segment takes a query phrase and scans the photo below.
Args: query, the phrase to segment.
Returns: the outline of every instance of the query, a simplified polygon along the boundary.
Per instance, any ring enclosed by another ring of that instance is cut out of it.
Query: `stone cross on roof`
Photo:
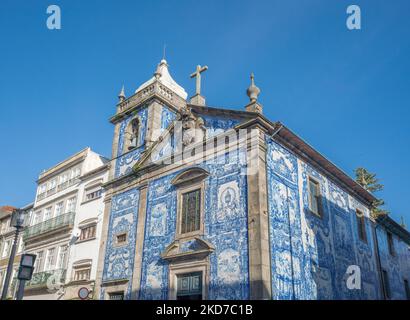
[[[190,102],[193,104],[198,105],[205,105],[205,99],[202,95],[201,97],[201,73],[207,70],[209,68],[206,66],[202,67],[199,65],[197,65],[196,70],[196,71],[189,76],[192,78],[196,78],[196,91],[194,96],[192,97]]]

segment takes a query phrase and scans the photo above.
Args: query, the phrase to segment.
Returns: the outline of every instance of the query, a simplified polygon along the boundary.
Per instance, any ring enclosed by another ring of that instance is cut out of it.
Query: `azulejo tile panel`
[[[166,105],[163,105],[162,109],[161,118],[161,130],[163,130],[167,129],[176,118],[176,116],[175,112],[171,111]]]
[[[131,281],[133,273],[134,259],[136,243],[136,235],[138,215],[139,193],[139,189],[131,189],[129,191],[113,196],[111,204],[111,211],[109,219],[108,235],[105,254],[103,275],[102,280],[105,282],[116,280],[129,280],[129,288],[125,295],[129,300],[131,292]],[[116,243],[116,235],[126,233],[128,238],[126,245],[118,246]]]
[[[306,257],[303,251],[303,237],[302,233],[297,180],[298,174],[297,159],[288,151],[269,139],[267,139],[267,168],[268,190],[269,232],[271,248],[272,295],[272,299],[308,299],[311,294],[312,289],[310,285],[306,280],[305,275],[309,273],[309,265],[306,261]]]
[[[217,135],[226,131],[233,128],[236,125],[240,123],[240,120],[236,119],[228,119],[224,117],[211,116],[207,115],[201,115],[204,121],[204,124],[206,128],[206,138],[209,138],[213,136]]]
[[[391,299],[406,299],[406,295],[404,283],[404,279],[410,281],[410,254],[409,245],[403,241],[399,241],[397,237],[393,235],[394,256],[389,251],[387,233],[383,226],[379,226],[376,230],[380,249],[379,251],[380,255],[382,269],[386,271],[391,295]]]
[[[378,297],[378,286],[376,268],[374,256],[374,244],[371,238],[370,223],[366,217],[366,228],[370,240],[366,243],[358,239],[355,211],[357,207],[368,215],[368,210],[355,199],[314,169],[300,160],[292,153],[267,137],[268,206],[269,210],[272,265],[272,283],[274,299],[373,299]],[[308,196],[308,179],[309,175],[321,183],[322,216],[319,217],[310,212]],[[346,285],[347,269],[351,265],[359,265],[361,270],[363,290],[349,290]]]
[[[248,262],[246,176],[241,174],[244,170],[243,161],[239,161],[239,151],[235,156],[231,156],[226,163],[224,156],[213,163],[205,163],[198,165],[210,173],[205,182],[204,239],[215,247],[215,251],[210,254],[210,278],[208,290],[210,299],[247,299],[249,295],[249,279]],[[160,256],[167,246],[173,242],[175,238],[177,209],[177,191],[170,181],[183,170],[153,181],[149,185],[147,211],[147,221],[144,245],[140,299],[168,299],[169,265]],[[196,241],[191,240],[181,243],[179,250],[183,252],[195,250]],[[167,221],[164,226],[161,221]]]

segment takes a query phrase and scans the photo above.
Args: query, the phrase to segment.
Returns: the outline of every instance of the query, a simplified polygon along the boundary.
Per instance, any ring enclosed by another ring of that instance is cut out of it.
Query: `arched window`
[[[124,144],[124,148],[123,152],[126,152],[132,149],[137,147],[139,144],[139,120],[136,116],[136,118],[132,119],[128,125],[125,132],[124,137],[125,142]]]

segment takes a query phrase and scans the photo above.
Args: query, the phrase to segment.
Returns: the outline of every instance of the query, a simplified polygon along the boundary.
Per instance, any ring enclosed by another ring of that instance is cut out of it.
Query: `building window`
[[[34,273],[37,273],[42,271],[42,267],[44,255],[43,251],[39,251],[38,253],[37,251],[36,258],[34,268]]]
[[[59,247],[58,261],[57,266],[58,269],[64,269],[66,268],[66,264],[67,256],[68,246],[66,245],[64,245]]]
[[[4,244],[2,255],[2,258],[8,257],[10,253],[11,244],[11,240],[7,240]]]
[[[197,190],[190,191],[182,194],[181,223],[181,234],[190,233],[195,231],[200,230],[201,210],[201,189],[195,189]]]
[[[45,209],[44,217],[44,221],[46,221],[52,218],[52,207],[49,207]]]
[[[81,233],[79,239],[81,241],[87,240],[90,239],[94,239],[96,235],[96,225],[90,225],[92,226],[88,226],[81,229]]]
[[[76,197],[71,197],[73,198],[68,199],[66,209],[66,213],[70,213],[75,212],[76,202]]]
[[[71,169],[70,176],[70,181],[72,181],[80,176],[80,168],[78,167],[76,168]]]
[[[195,273],[183,274],[177,275],[177,300],[202,300],[202,272],[193,272]]]
[[[18,242],[18,246],[17,253],[21,253],[24,249],[24,244],[23,237],[20,237]]]
[[[117,292],[113,292],[108,294],[109,296],[109,300],[124,300],[124,293],[123,291],[119,291]]]
[[[40,223],[41,223],[42,215],[41,216],[41,211],[37,211],[39,212],[35,212],[33,219],[33,221],[32,225],[36,225]]]
[[[56,191],[57,180],[55,179],[51,180],[47,185],[47,196],[55,193]]]
[[[410,290],[409,283],[407,279],[404,279],[404,286],[406,295],[406,299],[409,300],[410,300]]]
[[[102,194],[102,189],[100,188],[98,189],[92,189],[88,191],[86,191],[86,193],[84,201],[89,201],[100,198]]]
[[[127,242],[127,233],[120,233],[122,234],[117,234],[115,240],[116,238],[115,244],[118,246],[125,245]]]
[[[356,218],[358,230],[358,234],[361,241],[367,242],[366,227],[364,214],[362,211],[358,210],[356,210]]]
[[[194,167],[184,171],[172,179],[171,184],[177,188],[177,212],[178,210],[177,218],[176,229],[177,238],[190,237],[203,233],[203,220],[204,198],[205,179],[209,176],[208,172],[201,168]]]
[[[75,270],[74,275],[74,281],[86,281],[90,279],[91,268],[87,267],[89,268]]]
[[[386,297],[387,299],[391,299],[391,296],[390,285],[387,271],[383,269],[382,271],[383,279],[383,284],[385,291]]]
[[[46,192],[47,187],[45,183],[41,185],[40,185],[38,189],[37,197],[37,201],[38,200],[44,199]]]
[[[309,205],[309,210],[313,213],[319,216],[322,216],[322,205],[320,189],[320,183],[314,179],[310,177],[308,177],[308,185]]]
[[[55,207],[55,215],[56,217],[62,214],[63,210],[63,203],[62,201],[58,203],[57,203]]]
[[[45,269],[46,271],[53,270],[55,265],[55,248],[50,248],[49,250],[48,248],[47,254],[45,266]]]
[[[0,290],[3,286],[4,276],[5,272],[4,270],[0,270]]]
[[[5,221],[1,221],[0,224],[0,234],[3,234],[5,232],[6,228],[7,225],[6,225]]]
[[[388,232],[387,233],[387,237],[388,247],[390,255],[394,256],[395,254],[394,241],[392,233]]]

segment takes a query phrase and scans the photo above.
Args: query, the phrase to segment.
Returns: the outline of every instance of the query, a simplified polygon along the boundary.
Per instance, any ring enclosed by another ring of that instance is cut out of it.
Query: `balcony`
[[[46,196],[46,192],[41,192],[43,193],[39,193],[37,196],[37,201],[39,201],[45,198]]]
[[[44,271],[42,272],[34,273],[30,281],[26,282],[26,289],[41,288],[46,287],[49,289],[57,289],[60,285],[64,284],[66,275],[66,269],[56,269],[54,270]]]
[[[77,176],[59,184],[58,185],[51,188],[46,191],[42,192],[37,195],[37,201],[39,201],[51,196],[76,184],[81,180]]]
[[[56,193],[57,191],[57,187],[54,187],[50,189],[46,192],[46,195],[47,197],[52,195]]]
[[[75,214],[74,212],[70,212],[58,216],[40,223],[34,225],[27,228],[24,233],[24,241],[27,241],[27,239],[40,235],[60,230],[61,229],[73,227]]]
[[[80,181],[78,177],[70,179],[69,180],[61,183],[57,186],[57,192],[61,191],[79,182]]]

